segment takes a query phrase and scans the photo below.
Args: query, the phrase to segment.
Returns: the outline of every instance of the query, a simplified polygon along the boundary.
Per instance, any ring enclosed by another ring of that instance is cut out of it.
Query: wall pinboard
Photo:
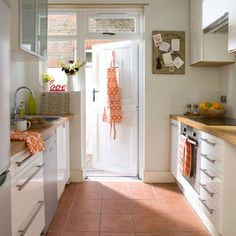
[[[184,74],[185,72],[185,32],[183,31],[153,31],[153,74]]]

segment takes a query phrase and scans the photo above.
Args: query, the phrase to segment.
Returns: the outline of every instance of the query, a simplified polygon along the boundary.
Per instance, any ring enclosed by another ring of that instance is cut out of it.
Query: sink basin
[[[32,115],[26,115],[28,116],[23,117],[27,119],[28,118],[33,118],[35,117],[44,119],[47,123],[52,123],[57,121],[62,117],[58,116],[54,116],[42,115],[34,115],[30,116]]]

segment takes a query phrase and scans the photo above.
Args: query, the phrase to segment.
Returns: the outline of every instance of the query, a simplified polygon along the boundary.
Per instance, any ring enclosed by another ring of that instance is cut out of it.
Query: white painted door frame
[[[79,11],[78,24],[78,30],[80,38],[79,38],[77,47],[78,49],[78,55],[83,55],[83,58],[86,58],[85,49],[85,44],[86,40],[94,40],[98,39],[105,40],[103,39],[122,40],[130,40],[134,39],[139,41],[139,73],[138,77],[139,81],[139,109],[138,134],[139,138],[138,145],[138,175],[142,180],[143,176],[144,165],[145,141],[144,137],[145,135],[145,100],[145,78],[144,73],[145,68],[145,64],[144,37],[144,11],[139,9],[127,9],[127,11],[136,11],[140,13],[139,29],[139,33],[132,36],[128,38],[121,34],[112,36],[105,36],[101,34],[95,34],[91,35],[84,33],[88,31],[86,31],[86,24],[85,19],[87,13],[96,10],[84,9]],[[86,157],[86,97],[85,72],[84,69],[81,73],[81,135],[81,166],[83,173],[83,177],[86,177],[85,163]],[[117,9],[112,9],[112,12],[119,10]],[[120,11],[124,11],[124,7],[123,9]],[[103,10],[107,12],[107,9]],[[101,9],[98,10],[101,11]]]

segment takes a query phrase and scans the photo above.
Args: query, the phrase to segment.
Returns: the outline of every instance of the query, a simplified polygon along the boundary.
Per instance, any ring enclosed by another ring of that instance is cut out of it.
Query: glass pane
[[[97,18],[90,18],[89,21],[89,32],[95,33],[96,32],[135,32],[135,18],[118,18],[104,17],[101,17]]]
[[[71,60],[77,59],[76,58],[76,41],[74,40],[68,40],[66,41],[48,41],[48,67],[51,68],[59,68],[60,66],[61,61],[67,63]]]
[[[76,35],[76,13],[60,14],[50,14],[49,12],[48,19],[48,35]]]

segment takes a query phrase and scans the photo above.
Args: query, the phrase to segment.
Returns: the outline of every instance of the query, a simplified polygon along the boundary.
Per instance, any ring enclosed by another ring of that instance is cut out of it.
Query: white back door
[[[94,89],[99,92],[95,92],[95,100],[92,104],[93,120],[92,124],[93,134],[93,144],[94,168],[119,173],[125,176],[137,176],[138,166],[138,42],[134,41],[123,41],[111,43],[94,45],[92,50],[93,70],[94,68],[93,81]],[[116,57],[116,67],[118,67],[118,71],[117,76],[121,94],[121,99],[123,119],[122,123],[116,124],[116,131],[117,133],[115,141],[110,134],[110,124],[102,121],[103,110],[106,103],[107,93],[107,68],[109,67],[111,59],[112,51],[115,51]],[[91,100],[93,98],[92,91],[91,92]]]

